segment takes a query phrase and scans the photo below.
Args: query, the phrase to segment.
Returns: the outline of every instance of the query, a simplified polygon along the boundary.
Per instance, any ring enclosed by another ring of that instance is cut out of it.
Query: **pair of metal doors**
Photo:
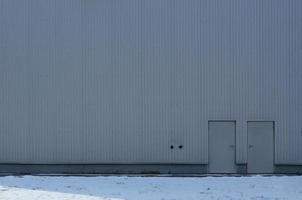
[[[236,164],[236,121],[209,121],[209,173],[237,173]],[[247,173],[273,173],[274,161],[274,122],[262,121],[253,121],[248,123],[248,147],[248,154]]]

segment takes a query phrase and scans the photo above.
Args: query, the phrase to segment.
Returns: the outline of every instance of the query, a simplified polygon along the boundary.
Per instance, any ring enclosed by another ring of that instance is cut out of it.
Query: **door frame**
[[[234,123],[234,163],[235,167],[237,164],[236,160],[237,144],[237,124],[236,120],[208,120],[208,135],[207,133],[208,139],[208,149],[207,147],[208,152],[207,155],[208,153],[207,172],[210,173],[209,171],[210,159],[210,123],[213,122],[230,122]]]
[[[276,146],[275,139],[276,141],[275,137],[276,121],[270,120],[249,120],[251,121],[247,121],[246,127],[247,131],[247,148],[246,146],[247,150],[247,173],[250,173],[248,172],[249,156],[249,136],[248,123],[251,122],[259,122],[257,123],[265,122],[269,122],[273,124],[273,166],[275,166],[275,153],[276,149],[275,151]]]

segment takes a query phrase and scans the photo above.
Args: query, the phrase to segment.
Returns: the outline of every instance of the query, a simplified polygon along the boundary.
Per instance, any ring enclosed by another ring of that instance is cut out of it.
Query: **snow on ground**
[[[298,200],[302,199],[302,176],[263,176],[241,177],[138,177],[116,176],[103,177],[103,176],[92,177],[74,176],[25,176],[21,177],[9,176],[4,177],[0,177],[0,200],[95,200],[158,200],[175,200],[220,199],[224,199],[279,200],[287,199]]]

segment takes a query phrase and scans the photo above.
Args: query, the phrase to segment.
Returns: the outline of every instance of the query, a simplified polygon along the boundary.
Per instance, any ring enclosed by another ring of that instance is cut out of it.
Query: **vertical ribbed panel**
[[[0,8],[0,163],[208,163],[208,120],[236,120],[236,163],[247,163],[247,121],[258,120],[275,121],[276,163],[291,164],[302,164],[302,1],[295,0],[122,0],[1,0]],[[171,150],[169,145],[183,145],[182,149],[175,148]]]

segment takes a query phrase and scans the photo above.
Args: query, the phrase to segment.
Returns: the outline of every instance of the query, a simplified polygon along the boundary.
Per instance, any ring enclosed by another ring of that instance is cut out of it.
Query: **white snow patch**
[[[262,176],[244,177],[148,177],[129,177],[125,176],[117,177],[113,176],[107,177],[84,177],[68,176],[64,177],[56,176],[25,176],[21,177],[9,176],[4,177],[0,177],[0,200],[62,200],[137,200],[181,200],[210,199],[230,199],[235,200],[239,199],[270,200],[281,200],[285,199],[294,200],[302,200],[302,176],[274,176],[266,177]]]

